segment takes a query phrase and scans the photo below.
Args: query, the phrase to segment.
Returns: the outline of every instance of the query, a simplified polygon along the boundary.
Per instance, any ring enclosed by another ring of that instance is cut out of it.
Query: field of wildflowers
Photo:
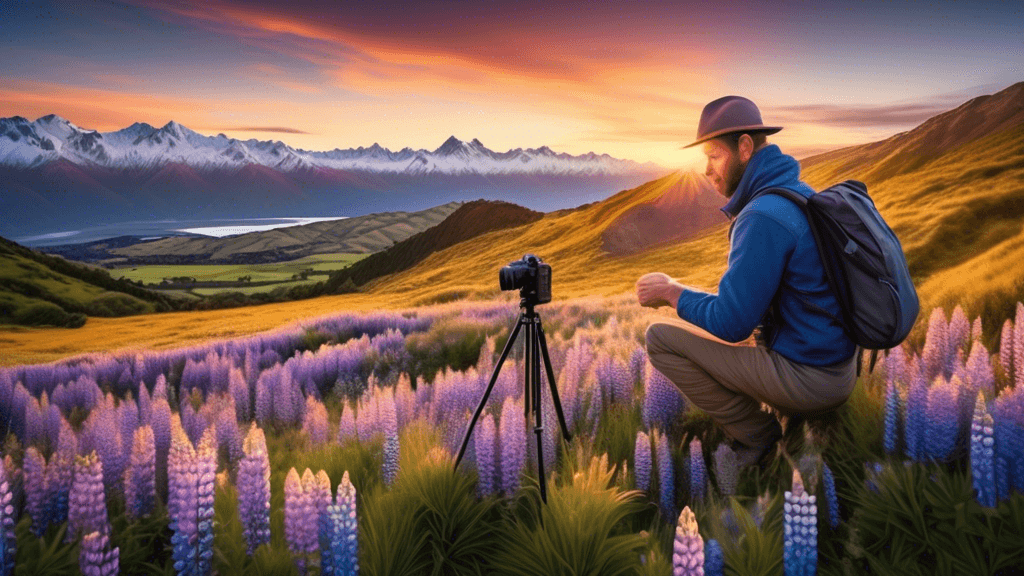
[[[904,345],[867,361],[849,403],[826,417],[786,423],[785,451],[765,470],[739,470],[720,430],[649,363],[642,341],[647,325],[659,315],[625,298],[589,298],[551,303],[540,308],[571,442],[563,443],[549,393],[544,395],[542,442],[549,502],[540,502],[535,433],[523,407],[522,346],[506,361],[458,471],[452,469],[458,448],[519,310],[511,303],[473,303],[319,318],[265,334],[185,348],[127,355],[92,354],[54,363],[0,368],[0,422],[5,434],[0,471],[0,575],[15,574],[660,574],[1015,574],[1024,567],[1024,303],[999,327],[970,321],[962,309],[931,309],[922,349]]]

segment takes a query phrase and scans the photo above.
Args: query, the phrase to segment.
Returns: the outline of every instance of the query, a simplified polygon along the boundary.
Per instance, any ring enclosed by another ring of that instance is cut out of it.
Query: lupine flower
[[[168,492],[167,503],[170,527],[173,533],[171,538],[173,563],[176,573],[180,576],[190,576],[196,574],[199,536],[199,525],[198,462],[195,448],[182,427],[179,415],[174,415],[171,420],[172,430],[172,440],[168,460]]]
[[[306,398],[306,406],[305,415],[303,421],[303,431],[306,435],[311,445],[316,446],[322,444],[327,443],[329,439],[329,432],[328,415],[326,409],[322,403],[311,396]]]
[[[804,489],[799,471],[794,469],[792,490],[784,493],[785,500],[784,509],[784,551],[783,556],[785,576],[812,576],[816,573],[817,557],[817,516],[816,497],[807,493]]]
[[[707,473],[705,463],[703,458],[702,445],[699,439],[695,438],[689,443],[690,459],[690,486],[691,500],[695,502],[703,500],[706,493]]]
[[[478,484],[478,494],[483,497],[489,496],[496,491],[495,481],[496,475],[496,455],[495,451],[496,441],[494,418],[490,413],[486,413],[481,417],[479,429],[475,431],[474,437],[476,461],[479,479]]]
[[[976,401],[971,430],[971,465],[973,484],[977,500],[984,506],[991,508],[996,506],[996,494],[994,464],[994,433],[992,416],[988,413],[984,400],[983,394],[979,392]]]
[[[983,391],[990,396],[994,394],[994,375],[989,352],[982,342],[976,341],[972,344],[970,356],[967,361],[966,367],[967,379],[970,385],[970,389],[975,392],[979,390]]]
[[[386,484],[391,485],[397,476],[399,469],[400,446],[399,445],[397,415],[393,396],[389,389],[382,397],[379,404],[380,410],[380,425],[385,436],[383,449],[384,453],[382,476]]]
[[[50,505],[52,522],[58,524],[65,522],[68,516],[68,501],[74,473],[74,463],[78,448],[77,438],[73,430],[66,420],[62,420],[57,449],[51,457],[47,470],[49,476],[48,483],[51,501]]]
[[[155,495],[155,466],[156,458],[154,435],[151,426],[146,425],[135,430],[133,434],[132,449],[129,466],[125,478],[126,511],[130,517],[137,518],[149,515],[153,510]]]
[[[66,537],[68,541],[80,534],[87,534],[93,532],[100,532],[106,534],[110,533],[103,483],[103,472],[102,465],[95,451],[88,455],[76,458],[74,477],[69,499],[69,525]]]
[[[642,345],[633,350],[630,359],[630,372],[635,382],[642,383],[646,381],[646,372],[649,365],[646,350]]]
[[[932,310],[928,325],[924,347],[922,353],[922,369],[928,382],[932,380],[939,375],[947,376],[945,372],[948,350],[948,324],[942,307],[937,307]]]
[[[891,377],[887,383],[884,422],[885,427],[884,432],[883,441],[885,452],[891,455],[896,453],[898,449],[898,443],[899,415],[901,411],[901,403],[900,394],[895,381]]]
[[[734,495],[738,484],[738,480],[739,472],[736,453],[726,444],[722,443],[718,447],[714,453],[714,458],[719,488],[723,496]]]
[[[982,340],[983,336],[983,328],[982,321],[980,316],[977,316],[972,324],[970,342],[977,342]],[[973,343],[972,345],[972,351],[973,349]]]
[[[839,505],[836,490],[834,476],[827,463],[823,465],[823,480],[824,488],[828,509],[830,526],[834,529],[837,527],[840,519],[839,514]]]
[[[876,481],[883,471],[883,465],[879,462],[864,462],[865,476],[865,485],[869,491],[876,493],[880,492]],[[906,462],[906,464],[910,464],[910,462]]]
[[[247,546],[247,553],[252,556],[258,546],[270,542],[270,469],[264,432],[253,422],[245,439],[243,448],[244,454],[238,466],[237,480],[239,503],[239,513]]]
[[[519,489],[519,478],[526,465],[526,443],[525,418],[523,406],[517,401],[508,397],[504,402],[499,425],[500,429],[499,436],[501,468],[501,488],[506,496],[511,496]]]
[[[229,375],[229,390],[234,400],[234,404],[236,412],[236,419],[241,422],[248,422],[251,418],[251,410],[250,391],[249,384],[246,380],[240,368],[231,368]]]
[[[951,315],[948,331],[948,341],[947,360],[955,359],[957,350],[963,350],[966,355],[970,341],[971,324],[961,306],[957,305]]]
[[[928,392],[927,381],[920,368],[912,368],[905,417],[905,432],[904,437],[907,456],[914,460],[921,460],[924,456],[924,438],[926,423],[926,411],[928,403]]]
[[[355,576],[359,573],[358,556],[358,530],[356,508],[355,489],[349,479],[348,471],[346,470],[338,487],[335,503],[327,508],[320,521],[321,567],[323,576]]]
[[[220,450],[226,453],[229,464],[236,462],[242,457],[242,439],[239,432],[238,422],[236,418],[236,411],[233,406],[233,399],[229,404],[221,408],[215,419],[215,425],[217,444]]]
[[[1014,378],[1012,381],[1016,387],[1020,388],[1024,387],[1024,303],[1018,302],[1016,308],[1016,313],[1014,321],[1013,352]]]
[[[104,533],[98,532],[91,532],[83,537],[80,548],[79,566],[83,576],[116,576],[119,572],[119,548],[110,549],[109,537]]]
[[[959,379],[954,376],[952,381],[948,382],[941,377],[937,377],[928,393],[927,420],[925,442],[926,456],[940,461],[948,458],[956,444],[958,420],[957,401],[957,390],[959,386]]]
[[[16,543],[15,526],[15,513],[13,493],[6,466],[0,464],[0,574],[7,575],[13,574],[15,562]]]
[[[995,469],[997,500],[1005,499],[1014,486],[1024,491],[1024,452],[1024,388],[1004,388],[994,402],[992,413],[994,424],[995,456]]]
[[[349,439],[356,436],[356,420],[352,409],[347,400],[344,404],[339,424],[338,435],[338,442],[343,444]]]
[[[32,520],[32,532],[38,537],[42,536],[50,522],[47,498],[48,493],[47,482],[47,462],[35,447],[29,447],[24,454],[23,470],[25,501],[25,511]]]
[[[652,467],[651,440],[645,432],[641,430],[637,434],[635,445],[634,471],[636,482],[636,487],[638,490],[647,491],[651,488],[650,484]]]
[[[674,474],[674,465],[667,436],[663,433],[655,432],[656,454],[659,483],[659,505],[664,517],[670,517],[674,516],[674,491],[675,487]]]
[[[285,516],[284,520],[285,534],[289,547],[293,554],[298,555],[305,554],[306,524],[310,519],[306,517],[307,508],[306,501],[306,494],[303,488],[303,481],[294,467],[288,471],[285,482]],[[300,572],[304,571],[304,562],[297,558],[297,562],[300,566]]]
[[[695,516],[687,505],[681,512],[676,526],[673,547],[673,576],[704,576],[704,545],[703,538],[699,534],[697,522]]]
[[[704,572],[705,576],[724,576],[724,558],[721,547],[717,540],[713,539],[708,539],[705,544],[705,553]]]
[[[1004,322],[1000,335],[999,360],[1008,381],[1013,383],[1014,349],[1013,345],[1014,335],[1014,328],[1012,320],[1008,319]]]
[[[647,367],[647,377],[645,381],[642,415],[644,426],[649,430],[655,427],[663,430],[670,427],[685,409],[685,400],[677,387],[663,374],[652,366]]]

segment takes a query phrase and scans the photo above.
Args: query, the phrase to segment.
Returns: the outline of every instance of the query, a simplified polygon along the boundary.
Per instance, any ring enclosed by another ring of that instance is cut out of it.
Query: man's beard
[[[726,199],[731,199],[737,189],[747,165],[747,163],[737,163],[728,167],[725,176],[725,181],[726,187],[724,195]]]

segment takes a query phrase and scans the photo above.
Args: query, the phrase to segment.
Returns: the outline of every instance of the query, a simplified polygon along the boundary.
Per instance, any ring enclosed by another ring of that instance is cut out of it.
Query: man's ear
[[[747,163],[753,155],[753,140],[749,134],[744,133],[739,137],[738,146],[739,156],[741,163]]]

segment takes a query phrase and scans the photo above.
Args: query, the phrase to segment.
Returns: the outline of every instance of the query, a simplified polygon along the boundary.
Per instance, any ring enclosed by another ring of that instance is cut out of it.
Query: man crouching
[[[789,416],[811,415],[836,408],[846,402],[856,383],[856,346],[834,319],[842,316],[839,304],[831,290],[803,209],[787,199],[763,192],[771,188],[787,188],[808,197],[815,191],[799,180],[800,164],[764,138],[782,128],[763,125],[759,110],[751,100],[729,95],[708,104],[702,112],[696,141],[683,148],[702,144],[707,160],[706,175],[728,201],[722,209],[732,221],[728,266],[714,295],[685,286],[662,273],[647,273],[636,282],[639,304],[649,307],[674,306],[681,321],[655,322],[646,331],[646,346],[652,365],[674,383],[692,403],[709,414],[731,439],[741,467],[756,464],[763,467],[782,433],[779,422],[771,413],[761,410],[762,402]],[[743,343],[756,329],[755,343]]]

